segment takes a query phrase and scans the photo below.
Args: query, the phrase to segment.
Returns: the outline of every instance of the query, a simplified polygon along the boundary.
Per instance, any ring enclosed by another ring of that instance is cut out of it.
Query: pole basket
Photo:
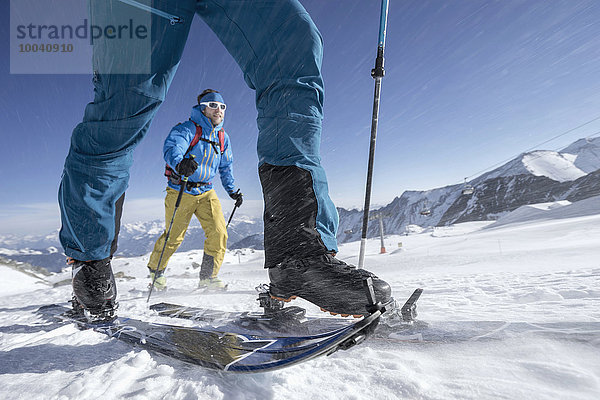
[[[380,254],[382,254],[386,253],[386,249],[385,247],[381,247]]]

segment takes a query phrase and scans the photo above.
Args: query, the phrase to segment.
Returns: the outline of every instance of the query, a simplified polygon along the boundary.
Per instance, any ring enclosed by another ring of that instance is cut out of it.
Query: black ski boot
[[[358,269],[339,260],[329,253],[318,256],[292,261],[283,262],[274,267],[269,268],[270,286],[270,293],[272,297],[286,301],[290,300],[297,296],[321,307],[324,311],[345,316],[352,315],[357,317],[370,314],[367,309],[369,301],[366,294],[364,280],[371,276],[376,302],[385,305],[392,301],[390,285],[364,269]]]
[[[214,257],[204,253],[202,263],[200,268],[199,277],[200,280],[206,280],[210,278],[213,274],[214,268]]]
[[[102,322],[109,321],[115,318],[115,311],[118,305],[116,302],[117,291],[115,281],[110,262],[110,257],[103,260],[91,261],[80,261],[71,259],[67,262],[72,266],[72,283],[74,296],[73,305],[74,312],[80,312],[82,307],[87,319],[91,322]]]
[[[86,320],[85,314],[85,310],[84,308],[74,295],[73,295],[71,300],[69,302],[71,303],[72,307],[71,311],[66,312],[66,314],[74,318],[79,319]]]

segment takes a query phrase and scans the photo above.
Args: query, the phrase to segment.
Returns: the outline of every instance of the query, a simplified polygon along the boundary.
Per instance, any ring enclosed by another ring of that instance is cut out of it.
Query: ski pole
[[[184,175],[181,180],[179,193],[176,201],[173,214],[165,237],[165,241],[159,258],[158,264],[156,268],[156,272],[154,273],[154,277],[151,284],[147,300],[148,304],[154,287],[155,286],[155,282],[158,276],[159,270],[166,246],[173,224],[176,213],[179,206],[188,181],[188,177]]]
[[[227,223],[226,228],[227,229],[237,208],[238,208],[237,204],[237,200],[236,203],[235,202],[234,207],[230,216]],[[240,190],[239,188],[236,192],[236,194],[240,192]]]
[[[380,25],[378,46],[375,67],[371,72],[371,76],[375,79],[375,86],[373,107],[370,146],[367,174],[366,190],[364,208],[362,232],[358,267],[363,269],[369,216],[369,211],[372,185],[373,169],[378,122],[381,81],[385,73],[384,68],[384,54],[386,31],[388,8],[388,0],[382,0],[381,5]]]

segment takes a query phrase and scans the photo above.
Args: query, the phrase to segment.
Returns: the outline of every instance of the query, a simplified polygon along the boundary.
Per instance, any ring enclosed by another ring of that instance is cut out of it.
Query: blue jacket
[[[190,190],[186,189],[186,193],[197,195],[212,189],[215,176],[218,170],[221,182],[225,190],[230,194],[235,191],[232,169],[233,156],[229,138],[226,132],[224,138],[224,149],[223,154],[215,150],[214,145],[201,140],[191,149],[188,155],[193,154],[199,165],[194,174],[189,177],[189,182],[207,182],[208,184]],[[163,148],[164,160],[174,170],[178,163],[182,160],[196,133],[196,127],[194,122],[202,127],[202,137],[213,142],[219,143],[218,132],[222,127],[222,123],[216,126],[202,113],[199,106],[193,106],[191,114],[191,120],[177,125],[173,128],[165,140]],[[168,186],[176,190],[180,189],[179,185],[168,182]]]

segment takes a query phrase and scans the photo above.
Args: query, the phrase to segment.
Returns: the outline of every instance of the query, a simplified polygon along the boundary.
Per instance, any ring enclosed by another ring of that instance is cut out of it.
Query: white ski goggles
[[[219,108],[224,111],[226,110],[226,104],[225,104],[218,102],[201,102],[200,105],[203,105],[211,109],[217,109]]]

